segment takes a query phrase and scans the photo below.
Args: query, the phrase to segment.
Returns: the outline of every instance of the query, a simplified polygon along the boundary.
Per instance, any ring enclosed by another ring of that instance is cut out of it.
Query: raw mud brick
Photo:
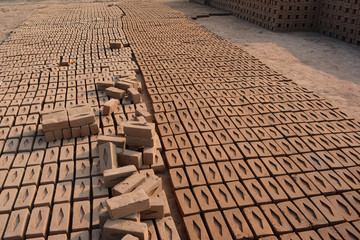
[[[252,196],[256,203],[259,204],[270,203],[271,201],[271,199],[259,182],[255,179],[249,179],[251,180],[247,180],[243,181],[244,184],[248,191]]]
[[[269,221],[269,222],[276,234],[281,234],[286,233],[294,231],[293,230],[291,226],[283,214],[278,207],[274,204],[267,204],[261,206],[261,209]]]
[[[280,235],[280,239],[283,240],[289,239],[294,240],[301,240],[297,234],[295,233],[286,233],[288,234],[284,234]]]
[[[343,197],[353,206],[358,213],[360,213],[360,195],[359,193],[355,191],[350,191],[352,192],[347,192],[343,193]]]
[[[71,202],[72,190],[72,182],[70,181],[66,181],[68,182],[62,182],[57,184],[56,187],[54,199],[54,204],[61,203]]]
[[[7,178],[4,184],[3,188],[19,188],[21,184],[23,178],[24,172],[24,168],[13,168],[15,169],[11,169],[8,173]]]
[[[118,219],[114,220],[108,219],[105,224],[103,230],[104,228],[104,233],[105,239],[113,240],[121,238],[128,234],[130,234],[134,236],[139,238],[140,240],[144,240],[148,239],[148,232],[147,225],[146,223],[136,222],[128,220]]]
[[[0,238],[2,238],[7,224],[9,216],[9,214],[0,214]]]
[[[102,107],[102,115],[103,113],[106,117],[106,115],[110,115],[112,113],[116,110],[119,104],[119,100],[115,99],[111,99],[105,103],[104,104]]]
[[[89,177],[90,175],[90,161],[88,160],[77,160],[76,163],[76,167],[75,178],[80,178]]]
[[[126,149],[122,149],[118,148],[116,149],[117,155],[117,161],[119,166],[121,166],[134,165],[137,169],[141,168],[142,164],[142,152],[134,151]]]
[[[187,177],[183,168],[174,168],[169,170],[171,181],[174,190],[175,189],[185,188],[189,187],[189,183],[188,182]]]
[[[342,178],[352,189],[357,190],[360,188],[360,183],[358,179],[353,175],[352,174],[349,170],[345,169],[336,169],[338,170],[334,170],[336,174]]]
[[[158,193],[162,190],[162,179],[155,175],[149,177],[137,187],[136,187],[134,191],[141,190],[145,191],[145,193],[149,196],[151,196]]]
[[[302,155],[313,165],[315,169],[320,171],[321,170],[325,170],[329,169],[329,167],[326,163],[326,162],[322,160],[319,156],[314,153],[307,153]]]
[[[226,186],[223,184],[218,184],[216,185],[211,185],[210,188],[213,194],[213,195],[217,201],[218,204],[221,209],[225,209],[232,208],[236,207],[236,204],[234,200]]]
[[[68,113],[70,126],[73,128],[79,127],[84,125],[91,124],[94,122],[95,122],[95,116],[93,111],[91,107],[90,106],[82,105],[77,105],[76,107],[68,108]]]
[[[322,239],[326,240],[337,239],[343,239],[339,234],[335,228],[331,226],[329,227],[321,228],[317,230],[318,234],[320,235]]]
[[[154,159],[155,157],[153,164],[152,163],[151,167],[156,173],[160,173],[165,172],[166,169],[165,166],[162,156],[161,152],[158,150],[156,150],[156,153]]]
[[[321,194],[319,190],[318,189],[305,174],[293,174],[295,175],[291,175],[291,177],[294,181],[299,187],[301,189],[303,189],[304,193],[308,196],[312,196],[319,195]]]
[[[19,139],[8,139],[5,143],[5,144],[2,151],[4,153],[15,153],[17,152],[20,141]]]
[[[80,127],[81,132],[81,136],[83,137],[85,136],[89,136],[90,134],[90,129],[89,125],[84,125]]]
[[[59,152],[59,147],[52,147],[54,148],[50,148],[46,149],[44,161],[43,160],[44,164],[51,163],[56,163],[58,162]]]
[[[170,208],[169,206],[168,199],[164,190],[160,191],[160,192],[156,194],[156,196],[161,197],[163,199],[164,207],[164,216],[171,216]]]
[[[53,200],[54,190],[54,185],[52,184],[48,184],[46,185],[39,185],[34,203],[35,208],[36,207],[45,206],[51,206]]]
[[[64,110],[60,110],[47,114],[42,114],[42,122],[43,130],[46,132],[55,130],[60,129],[69,128],[68,116],[66,111]]]
[[[210,163],[212,164],[203,164],[201,165],[204,173],[204,175],[206,179],[208,184],[211,184],[222,183],[222,179],[219,171],[215,163]]]
[[[140,190],[141,191],[136,191],[111,198],[106,201],[107,205],[107,208],[109,212],[111,219],[115,219],[124,217],[134,213],[146,210],[150,208],[150,203],[149,198],[146,194],[145,192]]]
[[[304,193],[301,190],[291,178],[291,177],[287,175],[282,175],[284,176],[279,176],[275,177],[276,179],[289,197],[290,199],[294,199],[298,198],[305,197]]]
[[[301,198],[303,199],[298,199],[293,201],[293,202],[297,207],[304,215],[310,222],[313,227],[320,227],[327,226],[328,222],[324,216],[322,214],[311,201],[307,198]]]
[[[232,164],[238,175],[240,179],[245,180],[243,179],[248,179],[255,178],[254,174],[252,172],[249,167],[244,160],[238,160],[236,161],[231,161]]]
[[[103,235],[103,230],[101,229],[93,229],[91,232],[91,239],[94,240],[105,240],[104,233]]]
[[[183,216],[200,213],[200,211],[199,207],[190,189],[181,189],[183,190],[179,190],[175,191],[176,199],[182,215]]]
[[[83,201],[79,202],[75,202],[73,203],[72,216],[72,231],[78,231],[90,229],[91,219],[91,214],[90,201]]]
[[[216,212],[212,212],[206,213],[204,214],[206,225],[208,226],[209,232],[210,234],[213,239],[232,239],[231,233],[230,232],[222,215],[221,212],[217,211]]]
[[[178,149],[178,148],[175,138],[172,136],[166,136],[161,138],[163,146],[164,146],[165,150],[169,150]]]
[[[340,224],[334,226],[337,231],[342,237],[344,239],[360,239],[360,235],[359,231],[358,231],[348,222]]]
[[[299,167],[288,157],[277,157],[275,158],[288,174],[296,173],[300,173],[301,171]]]
[[[132,192],[135,188],[139,186],[141,183],[145,181],[145,176],[138,173],[139,172],[134,172],[134,173],[118,184],[113,187],[112,191],[114,196],[116,196]]]
[[[19,192],[18,195],[18,196],[14,205],[14,210],[22,209],[23,208],[29,208],[27,209],[31,210],[35,197],[36,191],[37,190],[35,185],[31,185],[29,186],[25,186],[21,187]]]
[[[200,163],[203,163],[201,164],[207,163],[214,162],[214,158],[212,156],[207,147],[198,147],[194,149],[194,150]]]
[[[239,179],[234,168],[231,164],[230,162],[219,162],[217,163],[218,167],[219,171],[220,171],[221,175],[225,182],[235,181],[239,180]]]
[[[15,154],[2,154],[2,156],[0,158],[0,165],[1,163],[0,169],[3,170],[9,170],[11,167],[13,163],[15,158]]]
[[[171,150],[169,151],[165,151],[165,157],[167,161],[168,166],[169,168],[176,167],[182,167],[184,165],[182,159],[182,158],[179,154],[178,150]]]
[[[162,197],[156,196],[151,196],[150,199],[150,208],[147,210],[141,212],[140,215],[142,220],[151,219],[159,219],[164,217],[164,202]]]
[[[192,145],[193,147],[197,147],[206,146],[206,144],[202,136],[199,132],[192,132],[194,133],[189,133],[189,137]],[[185,147],[179,147],[182,148],[187,148]]]
[[[109,142],[113,143],[116,147],[120,148],[124,148],[126,140],[124,137],[112,136],[99,135],[97,138],[98,145],[100,145]]]
[[[13,210],[13,206],[17,197],[18,189],[12,188],[14,189],[5,189],[1,191],[0,198],[1,203],[0,206],[0,213],[9,213]]]
[[[265,217],[258,207],[249,207],[244,209],[244,214],[253,230],[256,237],[271,235],[273,234],[273,232],[270,226]]]
[[[202,185],[206,185],[206,181],[202,171],[200,167],[201,166],[195,165],[197,166],[189,166],[185,168],[190,184],[192,187]]]
[[[93,198],[106,197],[109,195],[109,191],[108,190],[105,186],[104,183],[103,176],[94,176],[96,177],[92,177],[92,196]]]
[[[146,110],[140,109],[136,109],[135,113],[137,117],[142,117],[144,118],[146,122],[152,122],[153,117],[152,117],[151,113]]]
[[[89,231],[82,231],[80,232],[72,232],[70,238],[72,240],[90,240],[90,235]]]
[[[252,199],[250,195],[242,184],[238,181],[233,181],[235,182],[230,182],[226,183],[226,184],[230,191],[232,195],[233,195],[237,205],[240,207],[242,207],[254,205],[254,201]]]
[[[191,239],[196,239],[203,240],[210,239],[202,219],[200,215],[198,213],[197,215],[193,215],[184,217],[183,219],[186,229],[188,238]]]
[[[259,240],[277,240],[279,239],[275,236],[269,236],[265,237],[259,238]]]
[[[165,217],[162,219],[156,219],[156,225],[158,230],[159,238],[160,239],[167,239],[180,240],[180,237],[177,231],[175,223],[172,217]]]
[[[90,178],[84,178],[80,179],[77,179],[75,180],[73,196],[73,200],[75,201],[88,200],[90,199],[91,183]]]
[[[22,239],[24,238],[26,229],[30,214],[28,209],[20,209],[22,210],[12,211],[11,213],[3,239],[5,240],[16,239]]]
[[[237,143],[238,147],[240,150],[240,151],[245,158],[254,158],[258,157],[258,155],[256,151],[254,149],[250,144],[251,143],[244,142],[240,142],[242,143]]]
[[[298,233],[299,237],[303,240],[320,240],[322,239],[318,234],[316,231],[312,230],[309,231],[299,232]]]
[[[126,240],[138,240],[139,238],[132,236],[134,235],[128,234],[126,235],[121,239]]]
[[[60,152],[60,157],[59,161],[61,162],[66,161],[73,161],[74,159],[74,146],[70,145],[66,146],[62,146]]]
[[[268,177],[266,178],[260,178],[260,180],[262,184],[269,194],[272,200],[275,202],[283,201],[288,200],[288,197],[285,192],[278,183],[273,177]]]
[[[153,123],[141,122],[132,121],[128,121],[123,124],[124,130],[125,135],[138,137],[149,138],[149,139],[153,138],[153,137],[155,133],[155,126]]]
[[[43,166],[42,173],[40,180],[40,184],[55,184],[57,177],[58,167],[57,163],[54,163],[50,164],[46,164]]]
[[[285,170],[283,168],[273,157],[268,157],[270,158],[261,158],[261,160],[265,166],[269,169],[270,174],[274,176],[275,175],[279,175],[286,174]]]
[[[93,158],[92,162],[91,175],[92,176],[101,175],[102,173],[100,171],[100,160],[101,162],[100,158],[97,157]]]
[[[244,217],[240,211],[239,209],[228,209],[230,210],[225,210],[223,213],[226,221],[232,234],[235,239],[252,239],[253,235],[251,230]]]
[[[45,151],[43,150],[36,150],[38,151],[33,151],[31,154],[29,159],[28,162],[27,166],[40,165],[43,163],[43,159],[45,154]]]
[[[72,138],[77,138],[81,136],[81,128],[79,127],[72,127],[71,130]]]
[[[147,221],[142,221],[147,224],[148,234],[148,239],[150,240],[154,240],[158,239],[154,223],[152,220],[145,220]]]
[[[27,167],[22,181],[22,186],[32,185],[33,184],[37,186],[39,182],[40,178],[41,166],[37,165],[39,166],[33,166]]]
[[[103,198],[93,199],[92,204],[92,228],[98,228],[100,224],[100,220],[99,217],[100,213],[102,210],[106,210],[106,201],[108,198],[109,197],[105,197]]]
[[[260,159],[250,159],[246,161],[247,163],[254,173],[256,177],[260,178],[261,177],[266,177],[270,176],[270,175],[263,163],[262,163]]]
[[[87,143],[85,144],[77,144],[76,149],[76,157],[77,161],[79,159],[88,159],[90,156],[89,144]]]
[[[109,169],[105,171],[104,172],[103,177],[104,175],[104,181],[105,187],[111,188],[112,187],[119,183],[137,171],[136,167],[132,165],[127,166],[121,167],[119,168]]]
[[[8,172],[7,170],[2,170],[4,171],[0,171],[0,190],[1,192],[4,183],[7,176]]]
[[[320,174],[320,172],[308,172],[310,173],[306,173],[306,175],[314,184],[320,191],[321,193],[326,194],[335,193],[336,191],[334,187],[325,179],[323,175]]]
[[[125,97],[126,92],[124,90],[116,88],[117,87],[109,87],[105,89],[106,95],[112,97],[112,98],[121,99]]]
[[[185,135],[187,134],[181,134],[179,135],[175,135],[175,139],[179,148],[181,149],[188,148],[192,147],[192,146],[187,136]]]
[[[192,148],[188,148],[190,149],[181,149],[180,152],[181,157],[184,164],[188,166],[190,165],[194,165],[198,164],[198,160],[196,155]]]
[[[221,145],[213,145],[208,147],[212,155],[218,162],[223,161],[229,160],[229,158],[225,151]]]
[[[109,142],[107,143],[105,143],[98,146],[99,147],[100,167],[100,171],[101,173],[105,171],[104,170],[110,169],[117,168],[117,157],[116,148],[114,144]]]
[[[60,164],[58,180],[60,182],[68,181],[72,181],[74,178],[74,162],[72,161],[68,161],[64,162],[61,162]]]
[[[324,178],[328,180],[331,185],[338,191],[340,192],[343,191],[351,190],[350,186],[342,179],[333,171],[331,170],[327,170],[329,171],[321,171],[320,174],[324,176]]]
[[[292,226],[295,230],[308,230],[310,227],[311,229],[311,224],[305,217],[292,202],[288,201],[286,202],[278,203],[277,205],[289,221]]]
[[[18,149],[18,152],[32,151],[33,141],[34,143],[34,138],[32,137],[23,137],[20,142]]]
[[[26,236],[27,238],[44,237],[45,239],[46,235],[47,229],[50,218],[50,208],[48,207],[37,207],[39,208],[34,208],[31,213],[31,214],[28,226],[27,224]]]
[[[307,172],[314,171],[315,169],[303,156],[299,154],[300,155],[294,155],[290,156],[291,160],[298,166],[300,167],[303,172]]]
[[[127,88],[127,92],[129,96],[132,101],[132,102],[136,104],[141,102],[141,94],[134,88]]]
[[[352,206],[340,195],[330,195],[332,196],[328,196],[327,198],[332,204],[341,214],[345,219],[345,220],[349,222],[359,220],[359,216]]]

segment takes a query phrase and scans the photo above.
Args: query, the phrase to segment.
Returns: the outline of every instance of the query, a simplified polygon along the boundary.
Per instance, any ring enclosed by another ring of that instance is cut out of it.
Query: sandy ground
[[[270,67],[299,84],[323,96],[350,116],[360,119],[360,47],[330,38],[317,33],[275,33],[259,27],[254,24],[241,20],[233,16],[212,16],[207,18],[198,18],[197,22],[222,38],[227,39],[235,43]]]

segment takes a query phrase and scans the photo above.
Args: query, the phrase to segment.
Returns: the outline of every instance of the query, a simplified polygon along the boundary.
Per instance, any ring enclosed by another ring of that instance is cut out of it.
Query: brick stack
[[[86,105],[79,105],[63,110],[59,109],[51,111],[52,112],[46,111],[41,113],[42,122],[42,126],[44,133],[46,141],[49,142],[57,140],[89,136],[94,135],[99,133],[99,129],[98,125],[95,121],[95,115],[92,108]]]

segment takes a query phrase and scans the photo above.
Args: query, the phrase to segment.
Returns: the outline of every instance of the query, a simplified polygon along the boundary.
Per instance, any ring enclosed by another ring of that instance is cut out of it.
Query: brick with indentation
[[[334,206],[325,196],[321,195],[322,196],[318,196],[310,198],[311,200],[320,211],[321,212],[322,212],[326,219],[332,224],[342,222],[345,220],[341,213],[339,209],[335,207]]]
[[[281,175],[286,173],[282,166],[272,157],[268,157],[270,158],[261,158],[261,160],[267,168],[269,171],[271,175]]]
[[[189,181],[192,186],[205,185],[206,183],[206,181],[202,171],[200,167],[201,166],[195,165],[197,166],[189,166],[185,168],[187,175],[189,179]]]
[[[261,210],[262,210],[269,221],[270,225],[274,228],[275,233],[280,234],[291,232],[293,231],[292,227],[278,207],[274,204],[267,204],[261,206]]]
[[[212,145],[214,146],[209,146],[209,149],[211,153],[214,158],[215,159],[219,162],[220,161],[224,161],[229,159],[228,156],[225,151],[221,145]]]
[[[23,178],[24,172],[24,168],[12,168],[14,169],[10,169],[10,171],[9,171],[5,182],[3,188],[19,188],[21,184]]]
[[[39,207],[35,208],[32,210],[28,226],[27,225],[26,236],[27,238],[44,237],[45,239],[48,226],[48,225],[50,218],[50,209],[47,205],[46,207]]]
[[[323,240],[329,240],[338,239],[342,239],[338,232],[336,231],[334,227],[330,226],[331,227],[326,227],[318,229],[317,231],[320,236]]]
[[[169,170],[171,181],[172,185],[174,189],[186,188],[190,186],[189,185],[185,172],[183,168],[174,168]]]
[[[187,233],[189,239],[200,240],[205,240],[210,239],[202,219],[200,215],[190,215],[192,216],[187,216],[183,218]]]
[[[183,162],[181,157],[178,151],[179,150],[170,150],[165,152],[165,158],[167,161],[167,165],[168,163],[169,168],[178,167],[179,167],[183,166]]]
[[[53,163],[49,164],[46,164],[43,166],[42,173],[40,180],[40,184],[55,184],[57,177],[58,167],[57,163]]]
[[[74,146],[70,145],[66,146],[62,146],[60,152],[60,158],[59,160],[60,162],[65,161],[73,161],[74,157]]]
[[[218,212],[212,212],[206,213],[204,214],[205,218],[205,221],[208,227],[210,234],[211,235],[213,239],[231,239],[232,237],[230,232],[222,215],[221,212],[217,211]]]
[[[54,192],[54,185],[52,184],[48,184],[46,185],[42,185],[38,188],[36,197],[34,202],[34,206],[36,207],[45,206],[49,206],[49,208],[52,204]]]
[[[96,176],[91,178],[92,182],[92,196],[93,198],[106,197],[109,195],[108,189],[105,187],[104,183],[103,176]]]
[[[349,222],[344,223],[340,224],[334,226],[337,231],[342,237],[344,239],[360,239],[360,232],[355,229]]]
[[[180,154],[185,165],[187,166],[191,165],[195,165],[198,164],[198,160],[196,155],[193,149],[189,148],[190,149],[182,149],[180,150]]]
[[[270,176],[270,175],[268,171],[260,159],[250,159],[246,161],[249,166],[254,173],[256,177],[260,178],[261,177],[265,177]]]
[[[321,171],[320,174],[324,176],[324,178],[328,180],[331,185],[338,191],[342,191],[351,190],[350,186],[332,170],[327,170],[329,171]]]
[[[160,239],[167,239],[180,240],[180,237],[177,231],[175,223],[172,217],[166,217],[162,219],[156,219],[156,225],[158,230],[159,238]]]
[[[225,182],[235,181],[239,179],[234,168],[231,164],[232,163],[225,161],[227,162],[219,162],[217,163],[219,171],[220,171],[221,175]]]
[[[36,191],[37,190],[35,185],[29,185],[31,186],[27,186],[21,187],[21,188],[18,194],[18,196],[14,205],[14,208],[15,210],[24,208],[28,208],[30,210],[32,207],[34,199],[35,199]]]
[[[252,239],[253,235],[251,230],[244,217],[239,209],[228,209],[230,210],[225,210],[223,213],[226,221],[232,234],[235,239]]]
[[[10,213],[12,210],[17,196],[18,190],[19,189],[14,188],[10,189],[3,189],[0,195],[0,213]]]
[[[213,195],[217,201],[220,208],[223,209],[233,208],[236,207],[236,204],[232,196],[227,188],[224,184],[218,184],[214,185],[211,185],[210,188],[213,194]]]
[[[286,202],[278,203],[277,205],[286,217],[294,229],[298,231],[303,230],[307,230],[311,228],[311,224],[299,210],[292,202],[288,201]]]
[[[222,179],[219,171],[215,163],[210,163],[212,164],[203,164],[201,165],[204,173],[204,175],[206,179],[208,184],[222,183]]]
[[[162,179],[155,175],[150,175],[152,176],[147,177],[145,181],[141,183],[138,187],[136,187],[134,191],[140,190],[144,190],[147,195],[150,196],[154,195],[158,193],[162,190]]]
[[[255,202],[259,204],[270,203],[271,201],[271,199],[259,182],[255,179],[250,179],[248,180],[244,180],[244,182],[243,182],[248,191],[252,196]]]
[[[344,198],[351,204],[358,213],[360,213],[360,194],[358,192],[354,191],[352,191],[348,192],[342,193]]]
[[[210,153],[207,147],[196,147],[198,148],[194,148],[194,150],[197,156],[199,162],[201,163],[205,163],[214,162],[214,159]]]
[[[104,238],[106,239],[113,240],[121,238],[128,234],[134,235],[134,236],[139,238],[140,240],[144,240],[148,239],[148,231],[146,223],[136,222],[130,220],[118,219],[114,220],[108,219],[105,224],[103,230],[104,228]]]
[[[306,172],[313,171],[316,169],[309,163],[310,162],[306,160],[303,155],[297,154],[298,155],[294,155],[290,156],[290,158],[300,169],[301,167],[301,171]]]
[[[317,228],[320,227],[327,226],[328,222],[324,216],[323,215],[308,198],[301,198],[303,199],[298,199],[294,201],[294,203],[297,207],[304,215],[309,221],[313,227]]]
[[[90,195],[91,183],[90,178],[84,178],[80,179],[76,179],[74,186],[73,200],[74,199],[76,201],[84,200],[88,200],[90,199]]]
[[[72,230],[74,231],[78,231],[90,229],[91,212],[90,207],[90,201],[81,201],[79,202],[75,202],[73,203],[72,216]]]
[[[305,196],[303,192],[301,190],[291,178],[289,175],[281,175],[283,176],[279,176],[275,177],[286,193],[289,197],[290,199],[294,199],[303,197]]]
[[[179,190],[175,191],[176,199],[182,215],[185,216],[187,215],[199,213],[200,211],[199,207],[190,189],[181,189],[183,190]]]
[[[359,220],[359,216],[352,206],[340,195],[330,195],[332,196],[327,196],[327,198],[332,204],[341,214],[345,219],[345,220],[350,222],[353,221]]]
[[[281,165],[287,173],[291,174],[292,173],[300,173],[301,171],[299,167],[288,157],[276,157],[276,159]]]
[[[324,160],[319,157],[316,153],[305,153],[307,154],[303,154],[304,158],[310,162],[314,167],[315,169],[320,171],[321,170],[325,170],[329,169],[329,167]]]
[[[207,186],[201,186],[193,188],[194,193],[200,208],[202,212],[213,211],[218,209],[216,202]]]
[[[24,239],[26,229],[28,222],[29,216],[30,214],[28,209],[27,208],[25,209],[18,210],[16,211],[12,211],[8,221],[7,227],[3,238],[4,240],[19,239]]]
[[[265,178],[261,178],[260,180],[262,184],[266,190],[269,194],[272,200],[275,202],[286,200],[288,199],[288,197],[281,186],[278,183],[273,177],[269,177]]]
[[[236,161],[231,161],[232,164],[238,175],[240,179],[249,179],[254,178],[254,174],[252,172],[249,167],[244,160],[238,160]]]
[[[99,147],[100,167],[100,171],[102,174],[105,170],[110,169],[116,168],[118,167],[117,160],[117,154],[115,145],[113,143],[107,142],[109,143],[105,143],[98,146]]]
[[[273,232],[270,225],[261,211],[258,207],[248,207],[243,210],[245,216],[249,222],[249,225],[252,229],[254,231],[254,235],[257,237],[265,236],[269,235],[273,235]]]
[[[336,174],[342,178],[352,189],[357,190],[360,188],[360,183],[359,181],[349,170],[345,169],[337,169],[335,170],[334,170]]]

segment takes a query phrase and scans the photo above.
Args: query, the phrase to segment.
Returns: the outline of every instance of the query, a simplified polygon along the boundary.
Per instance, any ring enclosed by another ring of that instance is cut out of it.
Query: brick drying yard
[[[9,35],[0,47],[0,238],[5,240],[22,239],[80,240],[121,239],[161,239],[165,240],[186,239],[230,239],[295,240],[360,239],[360,123],[323,97],[272,69],[237,45],[214,34],[191,19],[210,15],[223,15],[228,13],[221,10],[199,7],[187,8],[182,4],[165,4],[154,1],[122,1],[111,3],[69,3],[49,6],[39,9]]]

